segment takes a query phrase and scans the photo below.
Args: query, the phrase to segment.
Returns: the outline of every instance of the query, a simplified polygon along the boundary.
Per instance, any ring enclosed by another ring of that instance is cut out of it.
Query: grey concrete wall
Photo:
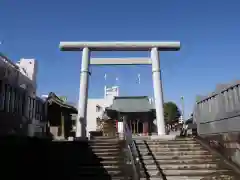
[[[198,133],[206,135],[207,134],[213,134],[227,132],[235,132],[240,130],[240,121],[237,120],[240,119],[240,81],[232,84],[226,85],[225,88],[222,84],[223,87],[212,93],[208,96],[203,97],[197,102],[195,110],[195,120],[198,125]]]
[[[239,165],[240,165],[240,80],[230,84],[221,85],[217,86],[216,90],[210,94],[211,95],[198,97],[194,113],[194,121],[196,122],[198,130],[198,134],[209,141],[211,145],[218,149],[227,157]]]

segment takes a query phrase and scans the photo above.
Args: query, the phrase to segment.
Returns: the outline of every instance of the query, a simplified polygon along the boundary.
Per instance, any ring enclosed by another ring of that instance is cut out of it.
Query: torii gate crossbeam
[[[77,129],[76,133],[76,137],[86,137],[86,126],[87,124],[86,119],[87,111],[88,89],[89,69],[89,65],[91,61],[92,61],[92,64],[97,64],[99,65],[104,63],[109,65],[120,64],[130,65],[131,64],[152,64],[152,69],[153,83],[155,104],[158,135],[165,135],[165,126],[163,108],[163,97],[161,79],[160,66],[159,51],[176,51],[180,49],[180,42],[60,42],[60,49],[63,51],[82,51],[82,63],[81,68],[80,87],[78,108]],[[117,63],[112,62],[112,63],[106,60],[102,62],[97,63],[95,59],[90,61],[90,51],[151,51],[151,62],[144,60],[140,60],[136,61],[136,58],[131,60],[126,61],[126,63],[116,62]]]

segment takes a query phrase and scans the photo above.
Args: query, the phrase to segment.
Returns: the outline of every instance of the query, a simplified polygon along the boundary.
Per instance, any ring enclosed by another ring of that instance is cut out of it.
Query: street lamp
[[[184,98],[185,97],[181,96],[181,100],[182,110],[182,116],[183,122],[185,118],[184,117]]]

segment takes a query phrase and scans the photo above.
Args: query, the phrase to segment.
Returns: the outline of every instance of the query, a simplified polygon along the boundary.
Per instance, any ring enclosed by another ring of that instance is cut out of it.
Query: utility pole
[[[181,100],[182,110],[182,116],[183,122],[185,120],[184,115],[184,98],[185,97],[181,96]]]

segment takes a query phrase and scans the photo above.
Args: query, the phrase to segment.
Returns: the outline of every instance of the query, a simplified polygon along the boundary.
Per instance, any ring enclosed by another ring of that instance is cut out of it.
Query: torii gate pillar
[[[151,51],[152,70],[153,86],[154,93],[154,97],[156,112],[156,118],[158,135],[165,135],[166,133],[164,117],[164,113],[163,102],[164,104],[163,98],[162,79],[160,69],[160,64],[159,53],[157,48],[152,48]]]
[[[81,66],[80,83],[79,97],[78,104],[78,114],[76,124],[76,137],[85,137],[87,136],[86,132],[87,124],[86,118],[87,114],[87,109],[88,93],[89,75],[89,70],[90,56],[90,52],[89,48],[85,47],[82,52],[82,62]]]
[[[60,42],[60,49],[64,51],[82,51],[82,61],[80,83],[80,87],[78,109],[78,116],[76,124],[77,128],[76,133],[76,137],[86,137],[86,129],[87,123],[86,119],[87,113],[88,88],[89,71],[90,57],[90,51],[151,51],[151,57],[150,62],[146,60],[145,64],[152,64],[152,69],[153,83],[155,104],[158,135],[165,135],[165,127],[163,105],[163,96],[161,80],[160,66],[159,51],[175,51],[180,49],[180,42]],[[136,62],[129,61],[125,64],[133,64]],[[108,63],[109,64],[122,64],[118,62]],[[144,62],[139,63],[144,65]],[[95,63],[98,64],[105,64],[103,63]]]

